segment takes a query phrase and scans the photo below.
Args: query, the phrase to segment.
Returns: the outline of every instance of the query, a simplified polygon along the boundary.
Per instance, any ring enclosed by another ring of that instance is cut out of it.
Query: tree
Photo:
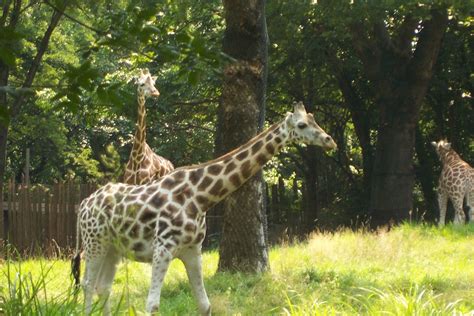
[[[257,134],[263,128],[267,64],[267,37],[265,15],[265,0],[253,0],[239,1],[225,0],[224,5],[226,26],[223,42],[223,52],[230,56],[233,60],[225,66],[221,102],[218,111],[218,133],[216,141],[216,151],[217,155],[227,152],[239,146]],[[262,272],[268,268],[268,254],[265,233],[265,211],[263,205],[264,192],[262,174],[260,173],[222,202],[224,213],[223,231],[220,248],[219,270]]]
[[[409,213],[413,208],[413,196],[414,178],[413,162],[416,128],[424,98],[432,75],[448,20],[447,6],[443,4],[427,6],[421,6],[413,1],[402,5],[394,3],[383,8],[372,6],[362,2],[357,2],[353,5],[337,6],[338,12],[332,11],[331,19],[337,14],[344,16],[339,19],[349,31],[346,37],[353,47],[353,51],[361,64],[364,77],[372,86],[371,98],[378,112],[377,135],[371,173],[369,210],[372,217],[372,222],[375,226],[408,219]],[[335,10],[328,1],[322,1],[323,10]],[[354,124],[364,123],[354,119]],[[359,137],[364,134],[358,133]]]
[[[21,89],[14,91],[10,97],[7,94],[7,88],[10,78],[16,67],[16,56],[21,56],[20,51],[22,47],[21,42],[24,36],[19,23],[28,7],[38,5],[34,2],[26,4],[21,0],[5,2],[2,7],[2,14],[0,17],[0,31],[1,35],[0,58],[0,85],[3,89],[0,90],[0,113],[4,119],[0,122],[0,197],[3,197],[3,185],[5,174],[8,132],[10,120],[18,114],[24,104],[27,97],[25,93],[31,87],[40,67],[45,53],[48,48],[52,35],[63,15],[63,11],[67,3],[59,2],[59,9],[48,7],[51,15],[49,22],[40,39],[36,44],[35,53],[25,58],[24,63],[19,68],[23,73],[15,75],[22,80]],[[0,216],[0,236],[3,236],[3,216]],[[3,212],[2,198],[0,202],[0,209]],[[38,16],[33,15],[33,19]]]

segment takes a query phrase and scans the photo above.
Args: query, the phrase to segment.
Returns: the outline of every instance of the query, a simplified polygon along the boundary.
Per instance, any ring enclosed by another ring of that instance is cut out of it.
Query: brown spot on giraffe
[[[240,186],[242,182],[240,178],[240,175],[237,173],[235,173],[229,177],[230,182],[236,187],[236,188]]]
[[[218,179],[211,189],[210,189],[209,193],[213,195],[219,195],[221,190],[223,186],[223,181],[222,179]]]
[[[214,165],[210,165],[207,169],[207,170],[209,174],[214,176],[220,174],[221,170],[222,172],[223,166],[220,164],[216,164]]]
[[[198,169],[191,171],[190,174],[189,178],[192,185],[196,185],[201,179],[203,175],[204,171],[204,169],[202,168],[198,168]]]
[[[207,176],[205,176],[199,185],[198,188],[199,191],[203,191],[212,183],[213,179],[211,177]]]

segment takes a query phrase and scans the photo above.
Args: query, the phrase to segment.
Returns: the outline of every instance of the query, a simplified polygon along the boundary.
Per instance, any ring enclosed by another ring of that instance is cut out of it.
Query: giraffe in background
[[[164,278],[172,259],[179,258],[184,263],[199,310],[202,315],[211,315],[211,306],[203,284],[201,247],[206,231],[206,212],[214,205],[236,190],[248,180],[285,146],[293,142],[320,146],[327,150],[336,148],[336,144],[331,137],[320,128],[312,115],[306,112],[303,103],[297,103],[294,107],[294,113],[290,113],[279,123],[275,124],[240,147],[214,160],[201,164],[179,168],[157,180],[143,185],[107,184],[82,201],[78,215],[77,246],[73,269],[77,285],[79,281],[78,268],[80,264],[80,234],[84,245],[86,269],[83,281],[86,313],[90,313],[94,291],[105,301],[103,313],[110,314],[108,298],[118,262],[122,256],[128,256],[135,260],[152,263],[152,279],[146,305],[147,312],[156,312],[159,307],[161,290]]]
[[[174,170],[173,164],[168,160],[154,153],[146,141],[146,114],[145,101],[147,97],[158,97],[160,94],[155,85],[156,77],[151,75],[147,69],[141,71],[139,78],[137,80],[137,87],[138,115],[133,145],[123,178],[123,182],[129,184],[142,184],[150,182]]]
[[[454,224],[464,224],[466,218],[463,209],[463,201],[465,197],[469,208],[469,221],[474,221],[474,169],[467,162],[463,161],[459,155],[451,148],[451,144],[445,140],[431,143],[435,148],[443,167],[439,180],[438,195],[438,199],[440,214],[439,225],[444,227],[445,223],[446,211],[448,200],[450,198],[455,210]]]

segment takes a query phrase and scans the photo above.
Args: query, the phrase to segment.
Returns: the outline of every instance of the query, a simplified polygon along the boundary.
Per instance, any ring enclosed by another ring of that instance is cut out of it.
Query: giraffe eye
[[[307,126],[307,124],[303,122],[301,122],[297,124],[297,127],[300,129],[305,129]]]
[[[140,87],[144,87],[145,85],[145,83],[140,83]]]

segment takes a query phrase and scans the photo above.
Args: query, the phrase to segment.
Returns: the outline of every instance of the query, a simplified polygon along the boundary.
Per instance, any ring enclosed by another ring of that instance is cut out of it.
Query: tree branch
[[[44,34],[43,37],[38,45],[36,55],[33,60],[27,74],[24,82],[21,88],[30,88],[39,68],[41,62],[44,54],[46,51],[52,34],[54,30],[58,24],[62,16],[62,11],[54,10],[49,24],[47,29]],[[11,110],[14,117],[19,111],[21,106],[21,105],[26,95],[22,94],[17,97],[17,98],[13,103]]]
[[[396,36],[395,40],[397,47],[397,53],[402,56],[409,56],[411,52],[412,43],[413,41],[414,33],[419,24],[419,20],[414,18],[411,14],[407,14],[404,19],[398,30],[398,34]]]
[[[199,105],[207,103],[211,103],[218,102],[218,99],[216,98],[210,98],[206,99],[190,101],[177,101],[171,104],[174,105],[184,105],[186,106],[191,105],[189,106],[195,105]]]
[[[419,37],[415,52],[413,57],[409,64],[409,70],[412,78],[416,81],[423,81],[428,80],[431,78],[434,65],[439,51],[442,38],[447,28],[448,19],[447,10],[445,9],[433,9],[431,12],[431,19],[424,21],[422,29],[419,34]]]
[[[361,22],[351,24],[350,29],[352,40],[353,45],[357,55],[361,60],[364,66],[365,71],[367,75],[370,80],[377,81],[377,77],[380,71],[381,63],[381,53],[379,48],[374,40],[369,38],[366,34],[364,26]]]
[[[12,0],[5,0],[2,7],[2,15],[0,18],[0,27],[4,27],[5,25],[8,14],[11,1]]]
[[[394,45],[393,43],[390,35],[383,20],[379,20],[373,23],[373,31],[375,40],[376,40],[379,45],[377,46],[385,50],[392,51],[393,53],[394,49]]]
[[[96,33],[100,35],[105,35],[108,33],[107,32],[97,29],[80,21],[72,16],[68,14],[63,10],[61,10],[47,0],[44,0],[45,3],[56,11],[58,11],[67,18],[72,21]]]

